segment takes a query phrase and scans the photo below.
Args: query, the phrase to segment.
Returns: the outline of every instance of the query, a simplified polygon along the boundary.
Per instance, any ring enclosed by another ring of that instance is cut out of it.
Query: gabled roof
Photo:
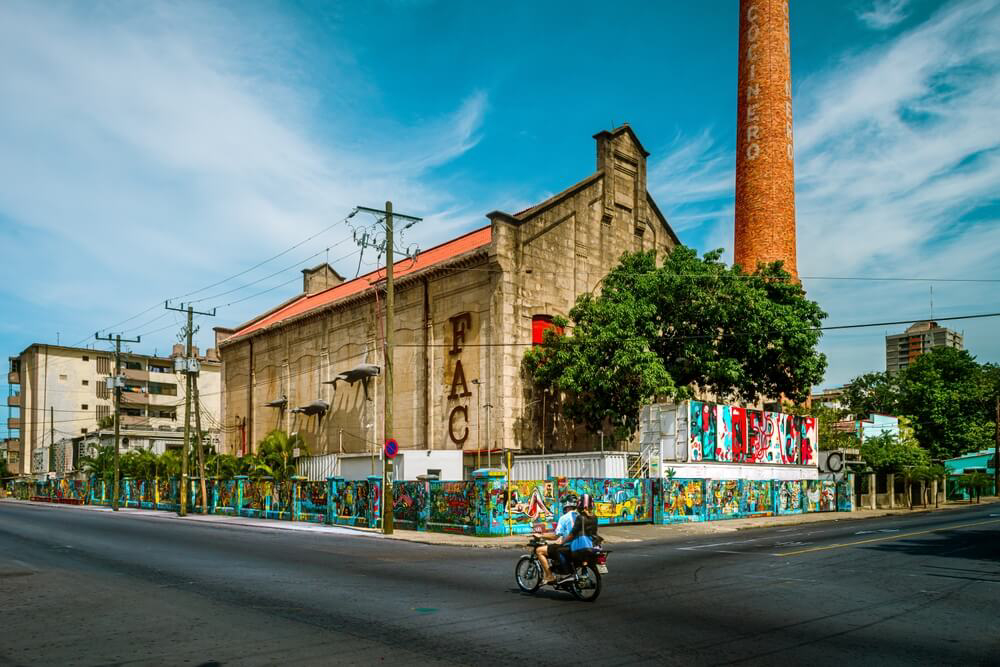
[[[385,279],[385,269],[380,269],[317,293],[297,297],[262,317],[256,318],[238,328],[232,335],[220,343],[224,345],[246,335],[278,325],[287,320],[301,316],[352,296],[360,294],[371,288],[373,284]],[[488,245],[491,241],[491,226],[486,226],[418,254],[415,260],[406,259],[396,262],[393,266],[394,279],[418,272]]]

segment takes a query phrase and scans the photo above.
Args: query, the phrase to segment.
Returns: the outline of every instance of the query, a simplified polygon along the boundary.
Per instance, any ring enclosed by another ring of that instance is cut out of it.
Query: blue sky
[[[628,120],[650,151],[649,187],[683,241],[700,249],[731,248],[738,2],[547,2],[475,3],[414,0],[356,3],[269,2],[241,3],[8,2],[0,4],[0,244],[6,250],[0,282],[0,348],[12,355],[34,342],[73,344],[149,308],[120,327],[126,335],[145,334],[139,352],[166,351],[175,340],[178,320],[155,305],[236,273],[339,220],[356,204],[379,205],[390,197],[398,209],[427,218],[406,240],[427,247],[485,223],[486,211],[522,209],[590,174],[594,168],[593,133]],[[1000,40],[1000,4],[994,1],[796,0],[791,10],[800,271],[804,277],[1000,278]],[[353,276],[359,263],[348,229],[340,225],[259,270],[196,297],[247,287],[197,305],[222,305],[274,287],[201,322],[200,346],[211,346],[211,326],[236,324],[295,293],[300,269],[329,257],[343,274]],[[830,313],[828,324],[914,319],[930,314],[930,283],[901,281],[840,281],[805,278],[806,288]],[[884,328],[828,334],[821,345],[831,360],[825,387],[884,366]],[[932,284],[936,316],[1000,311],[997,284],[938,282]],[[980,360],[1000,361],[1000,319],[954,323]]]

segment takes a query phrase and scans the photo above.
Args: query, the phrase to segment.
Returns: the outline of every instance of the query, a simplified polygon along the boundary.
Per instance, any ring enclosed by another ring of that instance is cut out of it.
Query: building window
[[[88,433],[88,429],[86,428],[81,428],[81,434],[85,435]]]
[[[82,357],[82,361],[85,362],[89,362],[89,356],[87,355],[83,355]]]
[[[557,333],[562,334],[564,328],[556,326],[553,322],[552,315],[540,314],[532,317],[532,341],[533,345],[538,345],[542,343],[544,339],[544,333],[548,328],[556,329]]]
[[[96,368],[98,373],[108,375],[111,373],[111,361],[110,357],[101,356],[96,358]]]
[[[110,415],[110,406],[104,405],[96,405],[96,416],[98,421],[108,418]]]
[[[82,381],[82,386],[89,386],[89,380],[85,379],[83,380]]]
[[[132,361],[124,361],[124,367],[129,370],[142,370],[142,366],[141,363]]]
[[[68,375],[66,374],[60,374],[59,376],[59,380],[62,381],[67,381],[68,379]]]
[[[81,406],[81,410],[85,411],[89,409],[89,405],[87,404],[82,404]]]
[[[171,384],[159,383],[149,382],[149,394],[175,396],[177,395],[177,384]]]

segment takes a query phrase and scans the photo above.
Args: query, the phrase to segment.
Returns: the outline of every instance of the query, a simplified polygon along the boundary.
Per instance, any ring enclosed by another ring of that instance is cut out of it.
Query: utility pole
[[[392,201],[386,201],[384,210],[357,207],[356,211],[363,211],[381,217],[384,231],[384,241],[380,244],[374,240],[370,241],[368,232],[364,232],[360,240],[355,231],[355,240],[364,248],[370,245],[379,249],[385,255],[386,267],[386,303],[384,360],[385,376],[384,405],[384,438],[386,443],[393,438],[394,431],[393,418],[393,378],[394,372],[393,357],[394,335],[394,263],[396,254],[394,236],[394,217],[408,221],[403,230],[420,221],[421,218],[393,213]],[[393,468],[392,459],[383,455],[383,471],[382,526],[384,534],[392,534],[394,529],[393,512]],[[399,253],[411,259],[415,256],[408,253]]]
[[[215,316],[216,308],[209,312],[195,311],[189,303],[185,309],[183,302],[177,307],[171,307],[166,300],[165,309],[174,311],[187,313],[187,322],[184,332],[186,343],[185,357],[182,364],[175,358],[175,372],[179,369],[185,374],[185,417],[179,507],[179,516],[184,517],[187,513],[188,478],[190,435],[190,414],[193,395],[196,410],[195,425],[198,432],[197,440],[201,490],[203,503],[203,511],[207,514],[207,497],[204,461],[200,424],[200,404],[198,400],[197,387],[198,361],[193,357],[193,336],[197,330],[193,324],[193,315]]]
[[[994,469],[994,484],[995,482],[994,493],[995,496],[1000,496],[1000,395],[997,396],[996,403],[995,426]]]
[[[124,382],[121,369],[121,344],[123,340],[120,334],[116,334],[113,339],[116,345],[115,362],[115,374],[113,383],[114,393],[114,479],[112,494],[112,511],[119,511],[119,489],[120,465],[119,461],[120,435],[120,413],[121,393]],[[99,332],[95,332],[95,340],[109,341],[113,340],[110,334],[106,337],[100,337]],[[141,335],[133,339],[124,339],[124,341],[137,343],[141,342]]]

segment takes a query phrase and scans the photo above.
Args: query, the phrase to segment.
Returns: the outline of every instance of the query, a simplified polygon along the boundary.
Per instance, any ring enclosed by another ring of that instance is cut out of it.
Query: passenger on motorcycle
[[[536,547],[536,554],[542,567],[544,576],[541,584],[549,584],[555,582],[548,559],[558,561],[561,552],[569,550],[568,540],[573,530],[577,516],[576,510],[579,500],[574,496],[568,496],[563,502],[564,513],[558,523],[555,533],[549,533],[540,535],[545,539],[552,540],[549,544]]]
[[[594,502],[591,494],[584,494],[580,499],[578,505],[578,511],[575,518],[572,532],[570,536],[570,548],[571,552],[594,548],[595,542],[600,540],[597,534],[597,519],[593,512]]]

